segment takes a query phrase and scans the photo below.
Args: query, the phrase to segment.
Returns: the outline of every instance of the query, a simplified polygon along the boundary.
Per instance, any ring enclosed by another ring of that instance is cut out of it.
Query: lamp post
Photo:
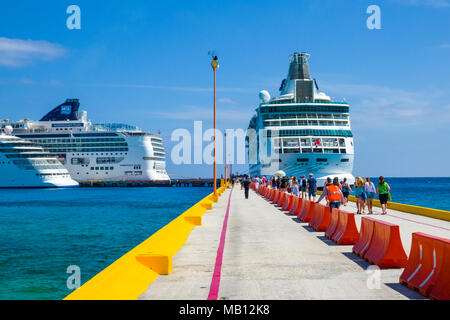
[[[226,184],[228,180],[227,173],[227,136],[226,131],[224,135],[225,137],[225,184]]]
[[[218,57],[215,55],[213,55],[213,60],[211,63],[212,69],[213,67],[214,81],[214,131],[214,171],[213,175],[214,183],[214,194],[216,197],[217,193],[217,188],[216,167],[216,70],[219,66],[218,61]]]

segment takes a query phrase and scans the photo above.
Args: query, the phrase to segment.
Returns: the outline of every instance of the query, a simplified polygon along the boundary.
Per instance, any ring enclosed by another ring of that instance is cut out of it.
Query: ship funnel
[[[287,81],[282,83],[282,90],[281,95],[290,95],[294,97],[295,102],[309,102],[314,101],[314,96],[315,91],[314,82],[310,74],[308,61],[310,57],[310,54],[304,52],[302,53],[295,53],[289,57],[290,59],[290,63]]]
[[[297,79],[307,80],[311,80],[311,78],[309,70],[308,59],[310,58],[310,54],[306,53],[302,52],[304,53],[294,53],[294,54],[290,56],[290,61],[291,61],[289,69],[288,80]]]
[[[67,99],[64,103],[58,106],[44,116],[40,121],[67,121],[65,120],[74,121],[79,120],[78,113],[78,109],[80,104],[78,99]]]

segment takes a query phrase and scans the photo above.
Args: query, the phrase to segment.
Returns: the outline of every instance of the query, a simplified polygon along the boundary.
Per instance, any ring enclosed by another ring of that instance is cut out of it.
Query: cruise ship
[[[71,178],[69,173],[65,167],[60,163],[56,157],[45,151],[35,143],[27,141],[11,135],[12,129],[9,125],[0,131],[0,188],[44,188],[67,187],[78,187],[79,184]]]
[[[5,119],[0,123],[0,127],[11,126],[14,131],[14,135],[37,144],[58,159],[68,171],[73,179],[80,183],[87,183],[95,181],[111,182],[120,181],[152,182],[156,184],[169,184],[170,180],[165,167],[165,153],[162,138],[155,134],[145,132],[134,126],[118,123],[95,124],[87,120],[87,111],[79,111],[80,104],[78,99],[67,99],[66,101],[52,110],[39,121],[25,119],[15,122],[11,122]]]
[[[258,94],[261,100],[255,114],[250,121],[249,129],[253,129],[256,133],[247,139],[247,151],[250,165],[249,172],[251,176],[272,176],[278,171],[282,171],[288,176],[306,176],[310,173],[314,174],[320,187],[328,177],[337,177],[342,181],[345,177],[351,185],[355,179],[352,174],[354,157],[354,149],[353,136],[350,125],[349,104],[345,101],[334,101],[324,93],[320,92],[316,79],[311,78],[309,67],[309,54],[304,52],[291,54],[289,69],[287,78],[282,81],[279,96],[272,99],[265,89]]]

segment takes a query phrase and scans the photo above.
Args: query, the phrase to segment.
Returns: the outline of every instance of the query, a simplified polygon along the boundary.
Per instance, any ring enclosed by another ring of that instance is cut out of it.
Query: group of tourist
[[[241,186],[245,191],[245,196],[248,200],[248,190],[251,182],[255,183],[255,188],[258,189],[260,185],[267,186],[278,190],[282,192],[286,192],[305,199],[319,203],[325,198],[330,209],[336,208],[339,209],[341,205],[347,206],[349,195],[354,192],[357,208],[357,214],[364,214],[367,203],[368,214],[373,214],[373,200],[378,196],[381,206],[383,215],[387,213],[386,208],[387,202],[391,200],[390,193],[390,187],[382,176],[379,177],[379,181],[376,187],[370,178],[357,177],[354,186],[354,191],[345,177],[341,182],[337,176],[333,179],[328,177],[323,187],[323,192],[316,202],[317,186],[317,181],[312,174],[309,174],[307,179],[304,174],[298,178],[296,176],[288,177],[273,176],[272,178],[260,177],[255,177],[251,179],[245,176],[241,181]]]

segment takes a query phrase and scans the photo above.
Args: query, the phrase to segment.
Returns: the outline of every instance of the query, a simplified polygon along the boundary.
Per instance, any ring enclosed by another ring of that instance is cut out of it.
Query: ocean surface
[[[450,211],[450,178],[444,177],[438,177],[424,178],[384,178],[391,188],[392,202],[401,203],[425,207],[443,210]],[[371,181],[377,186],[379,179],[377,178],[371,178]]]
[[[72,291],[67,288],[67,268],[72,265],[80,266],[82,284],[157,231],[198,201],[212,192],[211,188],[77,188],[73,189],[0,189],[0,299],[62,299]],[[445,210],[450,211],[450,178],[385,178],[391,187],[392,201]],[[379,179],[372,179],[376,184]]]
[[[59,189],[0,189],[0,299],[62,299],[72,291],[67,288],[67,280],[70,275],[66,273],[68,267],[72,265],[80,266],[81,274],[81,283],[84,283],[124,254],[150,236],[193,205],[212,192],[211,188],[174,188],[81,188]]]

